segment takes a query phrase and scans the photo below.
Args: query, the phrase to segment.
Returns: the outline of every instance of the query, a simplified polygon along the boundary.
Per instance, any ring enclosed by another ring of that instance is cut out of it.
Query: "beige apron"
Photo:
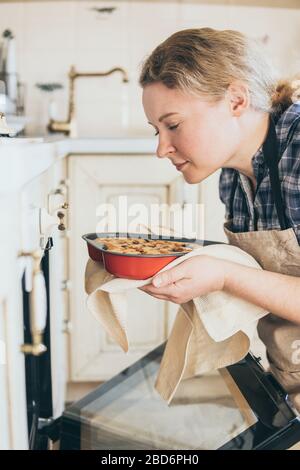
[[[270,370],[289,393],[292,400],[300,412],[300,364],[298,351],[300,346],[300,326],[280,318],[274,315],[270,314],[260,320],[258,326],[258,330],[259,336],[266,346],[268,358],[270,363]],[[234,233],[229,230],[230,222],[224,227],[229,243],[240,248],[253,256],[264,269],[269,271],[296,276],[300,276],[300,249],[294,232],[292,228],[282,231],[275,230],[254,232]]]
[[[260,320],[258,326],[258,332],[259,336],[266,346],[268,359],[270,363],[270,370],[287,391],[296,408],[300,411],[300,326],[272,314],[270,314]],[[254,257],[264,270],[300,277],[300,247],[293,229],[275,230],[266,230],[235,233],[231,232],[231,221],[227,221],[223,227],[230,244],[240,248]],[[278,216],[284,211],[277,203],[278,193],[281,197],[280,183],[275,181],[275,185],[270,171],[271,184]],[[242,186],[248,199],[248,204],[254,200],[250,184],[246,177],[240,175]]]

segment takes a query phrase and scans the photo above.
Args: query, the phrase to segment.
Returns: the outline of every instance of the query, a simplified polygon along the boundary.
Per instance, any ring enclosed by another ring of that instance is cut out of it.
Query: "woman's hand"
[[[262,308],[282,318],[300,325],[300,315],[299,311],[300,297],[300,277],[290,276],[267,271],[204,255],[195,256],[168,270],[155,276],[151,284],[140,288],[142,290],[159,299],[166,300],[181,304],[199,296],[205,295],[211,292],[222,290],[232,295],[245,300]],[[160,280],[160,286],[155,285]]]
[[[214,291],[223,290],[225,279],[226,261],[204,255],[199,255],[185,261],[177,266],[166,271],[154,277],[152,284],[141,287],[140,289],[153,296],[159,299],[171,301],[178,304],[184,303],[196,297],[204,295]]]

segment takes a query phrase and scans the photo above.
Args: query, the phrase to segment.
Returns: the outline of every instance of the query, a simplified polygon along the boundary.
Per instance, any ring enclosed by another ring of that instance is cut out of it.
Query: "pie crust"
[[[164,240],[157,240],[138,238],[98,238],[94,241],[102,244],[103,249],[112,252],[130,254],[138,254],[153,255],[183,253],[187,253],[193,250],[189,247],[183,242],[170,241]]]

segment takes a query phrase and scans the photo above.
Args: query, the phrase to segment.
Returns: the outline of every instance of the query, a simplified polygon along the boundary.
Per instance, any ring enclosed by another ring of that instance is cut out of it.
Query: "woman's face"
[[[217,102],[208,102],[201,98],[186,94],[177,89],[170,89],[158,82],[146,86],[143,91],[143,106],[149,122],[154,128],[158,139],[157,156],[161,158],[166,157],[175,165],[178,171],[182,172],[184,179],[189,183],[198,183],[218,169],[225,166],[230,166],[230,162],[237,150],[240,139],[239,128],[237,118],[233,115],[229,101],[225,98]]]

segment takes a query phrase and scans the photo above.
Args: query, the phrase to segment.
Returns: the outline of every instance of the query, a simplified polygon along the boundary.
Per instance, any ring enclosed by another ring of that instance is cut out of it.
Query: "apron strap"
[[[271,116],[270,115],[270,120],[268,132],[266,139],[263,145],[263,153],[264,159],[269,170],[270,181],[272,194],[274,201],[280,226],[282,230],[289,228],[289,224],[286,218],[282,195],[280,180],[279,178],[278,165],[282,155],[289,144],[292,138],[296,128],[300,121],[300,116],[295,120],[289,131],[286,145],[280,153],[279,143],[277,137],[275,125]],[[238,180],[238,171],[235,170],[230,197],[229,210],[229,218],[233,218],[233,205],[236,187]]]
[[[228,218],[229,220],[233,219],[233,206],[235,194],[236,189],[238,180],[238,171],[236,170],[234,170],[234,174],[231,188],[229,206],[229,211]]]
[[[286,230],[289,226],[286,219],[283,201],[279,176],[278,166],[281,156],[279,152],[279,145],[276,132],[275,125],[271,117],[267,137],[263,145],[263,153],[266,164],[268,166],[271,186],[272,194],[274,200],[278,218],[280,224],[281,230]]]

